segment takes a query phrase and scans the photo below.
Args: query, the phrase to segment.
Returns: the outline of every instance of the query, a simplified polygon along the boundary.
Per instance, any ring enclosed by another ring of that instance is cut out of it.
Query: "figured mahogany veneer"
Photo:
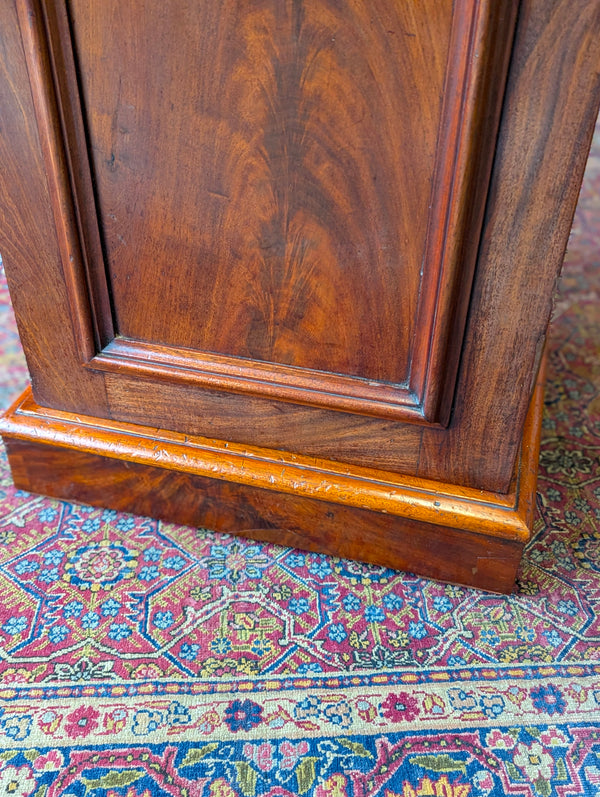
[[[323,408],[436,425],[447,425],[463,329],[489,172],[516,11],[516,0],[501,7],[489,0],[427,0],[417,12],[411,3],[332,4],[316,0],[264,0],[246,7],[233,2],[178,1],[137,5],[110,1],[97,8],[77,1],[15,0],[56,227],[71,319],[80,363],[93,370],[112,371]]]
[[[32,382],[32,395],[10,411],[2,426],[15,479],[24,488],[366,560],[478,586],[509,590],[531,525],[540,393],[525,426],[559,273],[600,99],[600,0],[220,0],[0,0],[0,246]]]

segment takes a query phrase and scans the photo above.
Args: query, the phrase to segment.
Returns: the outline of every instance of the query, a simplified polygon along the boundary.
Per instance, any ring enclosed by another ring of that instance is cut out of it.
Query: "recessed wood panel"
[[[477,245],[514,20],[514,4],[499,9],[485,0],[465,0],[429,7],[379,0],[367,14],[363,5],[312,0],[261,1],[250,8],[212,10],[206,0],[173,0],[164,7],[144,0],[126,5],[20,0],[21,24],[71,308],[82,363],[90,369],[130,373],[277,400],[386,418],[447,426]]]
[[[407,386],[421,280],[453,16],[453,0],[424,0],[418,3],[394,0],[260,0],[250,3],[176,0],[160,3],[70,0],[69,7],[117,331],[128,338],[386,382]]]

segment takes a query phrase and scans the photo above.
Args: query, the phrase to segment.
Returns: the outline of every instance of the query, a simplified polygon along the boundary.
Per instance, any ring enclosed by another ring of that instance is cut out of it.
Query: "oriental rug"
[[[215,797],[310,795],[317,797],[463,797],[600,795],[600,142],[592,150],[558,300],[551,337],[535,537],[527,549],[514,595],[502,596],[451,586],[388,570],[110,511],[62,503],[14,490],[4,454],[0,463],[0,796]],[[27,379],[4,281],[0,282],[1,403],[5,407]]]

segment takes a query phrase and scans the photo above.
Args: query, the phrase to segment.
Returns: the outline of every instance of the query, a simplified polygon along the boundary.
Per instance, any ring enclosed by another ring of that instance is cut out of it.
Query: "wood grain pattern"
[[[133,6],[92,8],[71,0],[70,9],[117,328],[131,345],[94,362],[99,368],[131,371],[140,358],[122,361],[136,339],[160,346],[164,356],[154,362],[158,379],[184,379],[183,370],[161,368],[171,346],[176,361],[185,347],[205,355],[200,368],[191,357],[184,371],[207,386],[390,418],[447,423],[487,181],[517,2],[506,3],[501,10],[489,2],[427,3],[419,7],[380,0],[367,6],[299,0],[266,0],[242,10],[230,2],[215,12],[201,3],[172,2],[147,9],[142,19]],[[272,362],[268,378],[255,379],[251,370]],[[59,38],[54,49],[70,47]]]
[[[262,446],[298,454],[302,454],[401,473],[414,473],[415,453],[419,448],[423,433],[420,425],[329,410],[213,389],[202,389],[193,383],[176,384],[153,378],[143,379],[139,370],[135,375],[124,372],[105,372],[105,387],[109,409],[107,416],[137,424],[152,417],[152,425],[199,435],[215,437],[249,445]],[[174,419],[174,406],[178,412]]]
[[[421,398],[423,417],[436,420],[439,425],[447,426],[449,421],[468,305],[493,157],[496,150],[489,144],[495,139],[502,103],[518,6],[518,2],[502,2],[486,7],[482,4],[473,5],[471,18],[461,9],[456,9],[447,74],[443,117],[438,146],[439,161],[431,199],[431,210],[424,258],[425,274],[420,292],[411,362],[411,390]],[[438,281],[434,287],[430,283],[435,274]],[[436,265],[427,274],[427,264]],[[466,41],[470,46],[465,57]]]
[[[0,5],[0,198],[0,248],[21,338],[34,388],[50,402],[54,400],[100,414],[108,412],[101,375],[83,371],[80,366],[82,351],[71,317],[72,302],[68,296],[47,174],[47,163],[40,140],[29,76],[15,3],[2,1]]]
[[[508,496],[467,489],[451,485],[408,477],[384,477],[380,471],[337,465],[331,461],[289,455],[263,448],[238,446],[232,443],[97,419],[80,417],[36,405],[28,390],[0,423],[3,435],[11,439],[35,440],[52,445],[165,468],[302,496],[313,499],[328,501],[440,525],[452,526],[488,535],[526,541],[530,535],[522,499],[531,489],[530,458],[535,458],[535,438],[539,433],[541,414],[541,385],[532,412],[525,457],[517,475],[518,487]]]
[[[61,126],[45,35],[45,26],[36,0],[19,0],[16,4],[34,104],[41,146],[44,158],[49,191],[68,297],[73,309],[71,316],[81,363],[88,362],[95,352],[91,315],[87,287],[85,283],[80,240],[74,216],[67,158],[61,133]]]
[[[453,3],[428,0],[419,6],[380,0],[368,4],[294,0],[262,0],[253,4],[196,2],[146,3],[142,17],[136,5],[110,2],[97,5],[71,0],[70,6],[118,331],[131,338],[406,385],[444,84]]]
[[[119,336],[112,341],[96,356],[87,363],[88,368],[150,380],[154,383],[173,383],[176,387],[182,386],[232,392],[298,404],[340,410],[378,417],[420,422],[424,420],[419,400],[410,391],[399,391],[396,385],[357,379],[343,375],[327,375],[315,370],[210,354],[133,340]],[[247,413],[251,407],[245,403]]]
[[[511,589],[523,545],[530,534],[542,405],[541,382],[531,407],[522,457],[511,496],[503,496],[410,478],[383,481],[380,473],[356,468],[336,468],[330,462],[299,457],[284,457],[281,452],[245,447],[120,423],[80,417],[36,406],[28,390],[0,422],[17,486],[67,499],[147,513],[168,520],[199,525],[304,548],[369,561],[448,580],[503,591]]]
[[[117,373],[241,393],[404,421],[428,421],[447,426],[478,238],[473,233],[481,224],[493,151],[485,137],[496,129],[516,12],[515,2],[487,9],[481,4],[454,11],[435,170],[423,266],[424,275],[418,290],[417,333],[411,336],[409,359],[410,378],[407,390],[398,390],[398,385],[312,370],[143,342],[118,336],[90,363],[90,367]],[[247,404],[241,414],[248,415],[252,408]],[[401,269],[397,268],[396,281],[401,282]],[[270,301],[278,294],[271,290]],[[398,361],[399,350],[392,355]]]

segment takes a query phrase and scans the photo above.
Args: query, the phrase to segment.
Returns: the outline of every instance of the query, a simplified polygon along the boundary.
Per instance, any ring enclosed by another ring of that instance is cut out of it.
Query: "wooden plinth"
[[[503,592],[511,591],[524,544],[529,540],[534,507],[543,390],[539,383],[532,400],[511,491],[503,495],[290,454],[57,411],[36,405],[28,388],[0,421],[0,430],[7,448],[14,481],[18,488],[62,499],[118,509],[183,524],[199,526],[317,552],[370,562],[443,580]]]

